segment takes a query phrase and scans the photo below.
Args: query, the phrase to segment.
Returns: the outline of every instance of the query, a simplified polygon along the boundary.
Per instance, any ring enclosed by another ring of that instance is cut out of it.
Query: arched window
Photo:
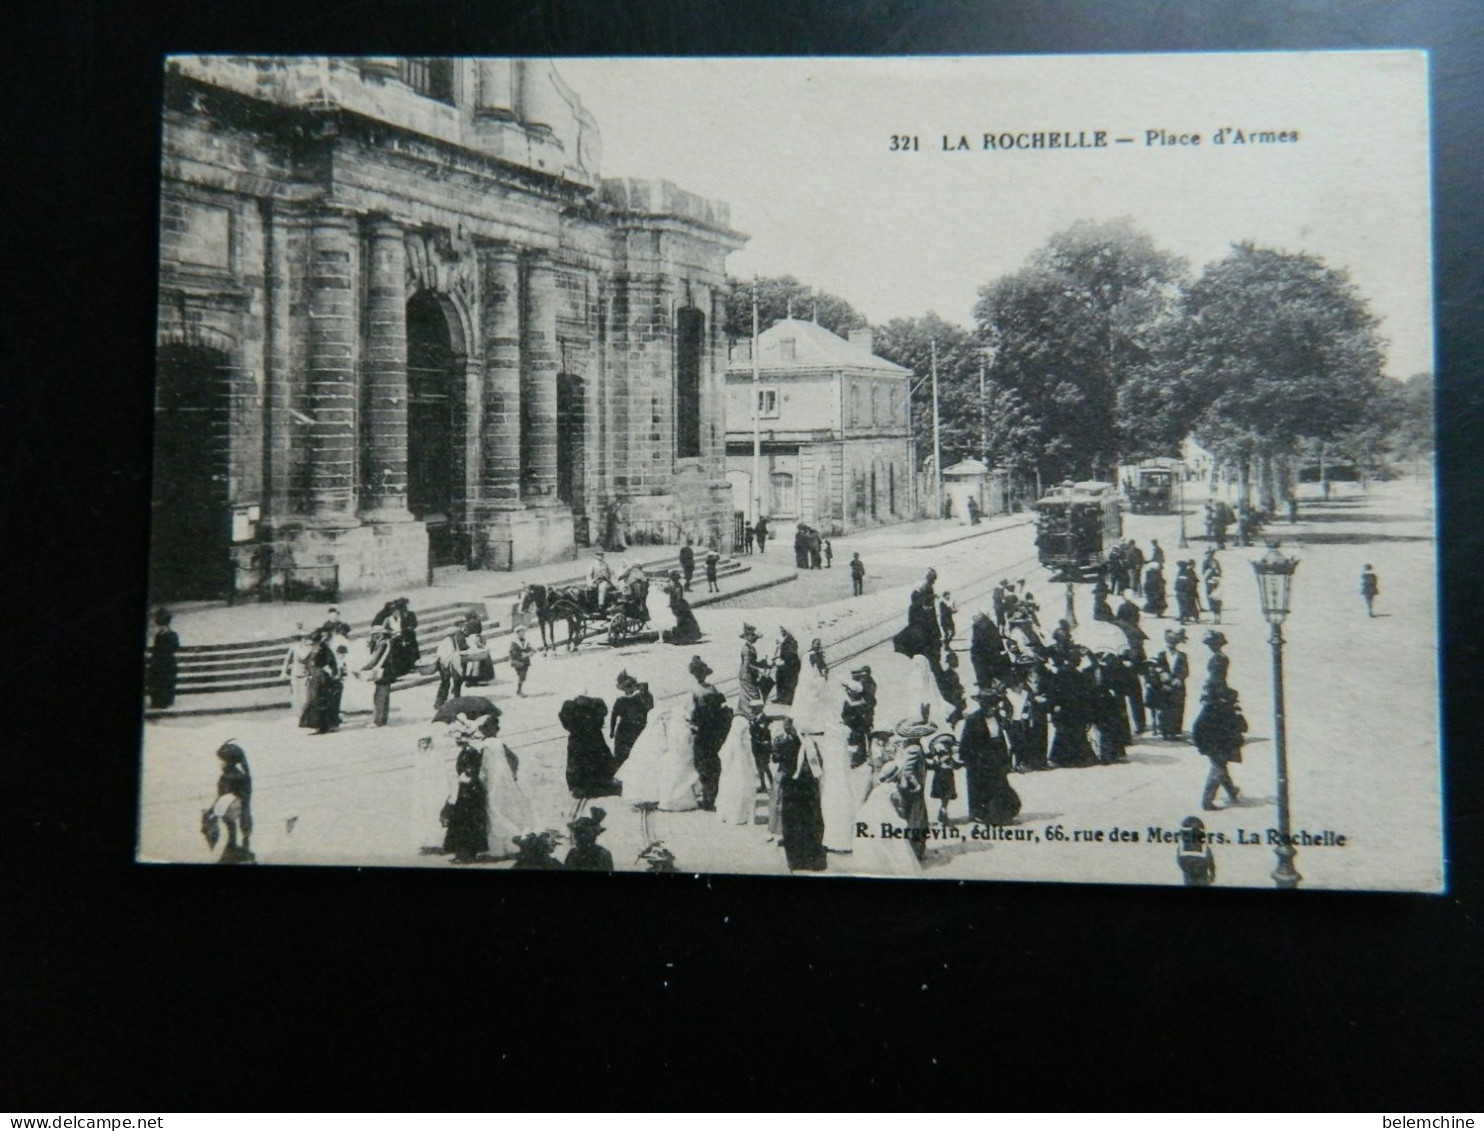
[[[701,455],[700,400],[700,387],[705,326],[705,317],[698,308],[688,307],[678,310],[676,320],[676,458],[693,458]]]

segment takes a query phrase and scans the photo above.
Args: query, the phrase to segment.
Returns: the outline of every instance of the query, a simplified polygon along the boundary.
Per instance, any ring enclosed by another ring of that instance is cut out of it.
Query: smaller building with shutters
[[[812,321],[789,318],[778,321],[759,335],[757,366],[753,364],[750,338],[734,343],[726,374],[726,458],[733,508],[752,521],[761,513],[775,528],[803,522],[831,535],[912,518],[909,400],[911,370],[874,355],[870,330],[851,330],[847,340]],[[753,458],[755,436],[760,458]]]

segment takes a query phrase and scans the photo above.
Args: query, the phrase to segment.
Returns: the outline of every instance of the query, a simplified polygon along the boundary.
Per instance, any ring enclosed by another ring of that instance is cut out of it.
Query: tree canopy
[[[843,338],[849,330],[867,326],[866,319],[844,299],[801,282],[793,276],[775,277],[759,277],[755,281],[759,310],[759,330],[765,330],[775,322],[789,316],[815,321]],[[730,279],[726,299],[726,334],[734,340],[750,337],[753,328],[752,309],[754,280]]]
[[[1049,477],[1102,478],[1129,448],[1130,439],[1120,422],[1118,390],[1126,378],[1154,360],[1188,270],[1183,260],[1159,249],[1151,238],[1126,219],[1103,223],[1082,220],[1050,238],[1020,270],[982,287],[974,313],[980,338],[995,347],[992,375],[997,391],[1013,391],[1026,417],[1037,425],[1041,445],[1035,468]]]
[[[933,451],[931,370],[933,346],[936,342],[941,442],[945,467],[965,458],[984,458],[981,427],[988,418],[982,413],[979,392],[979,373],[985,357],[973,333],[930,312],[921,318],[895,319],[874,328],[873,353],[913,370],[912,427],[920,464],[925,466]]]
[[[1310,254],[1283,252],[1243,243],[1208,268],[1187,290],[1167,340],[1161,369],[1173,415],[1166,428],[1187,431],[1216,456],[1243,464],[1258,456],[1293,452],[1304,441],[1334,441],[1367,423],[1368,413],[1391,392],[1382,375],[1382,344],[1374,315],[1347,275]]]

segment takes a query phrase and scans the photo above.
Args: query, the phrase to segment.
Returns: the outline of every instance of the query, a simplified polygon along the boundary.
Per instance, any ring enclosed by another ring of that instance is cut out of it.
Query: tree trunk
[[[1318,444],[1318,450],[1317,454],[1319,469],[1319,479],[1320,491],[1322,499],[1328,499],[1330,494],[1326,447],[1324,441],[1320,440]]]

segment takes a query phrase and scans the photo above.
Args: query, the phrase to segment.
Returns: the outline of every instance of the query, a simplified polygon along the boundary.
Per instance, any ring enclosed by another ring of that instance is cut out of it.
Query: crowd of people
[[[1122,648],[1081,644],[1072,612],[1046,632],[1040,606],[1024,579],[999,581],[985,609],[964,614],[931,568],[907,600],[906,623],[878,664],[835,673],[818,638],[805,649],[785,625],[768,645],[752,624],[741,628],[735,699],[727,700],[701,656],[688,659],[689,691],[661,707],[645,681],[620,671],[611,703],[585,688],[562,701],[555,716],[567,735],[565,781],[573,802],[565,833],[573,848],[558,861],[559,831],[539,826],[521,781],[519,757],[499,738],[501,711],[492,698],[467,693],[494,682],[493,658],[480,619],[471,613],[441,641],[433,661],[439,677],[433,722],[418,744],[409,847],[464,863],[516,860],[515,867],[613,870],[612,856],[599,842],[607,812],[590,804],[609,797],[642,814],[696,810],[715,814],[718,824],[751,830],[775,843],[789,871],[846,870],[902,876],[918,871],[948,827],[964,820],[987,827],[1014,824],[1022,806],[1012,775],[1120,763],[1140,735],[1182,742],[1193,667],[1186,626],[1221,614],[1218,551],[1175,563],[1175,612],[1152,655],[1146,626],[1168,614],[1164,549],[1124,540],[1114,546],[1093,584],[1093,617],[1121,630]],[[349,627],[333,607],[322,626],[295,634],[282,663],[299,725],[319,735],[339,727],[347,684],[370,687],[373,727],[386,724],[391,684],[420,664],[416,613],[399,597],[375,615],[368,638],[351,647]],[[1209,653],[1190,739],[1211,764],[1201,805],[1212,810],[1221,791],[1235,804],[1241,795],[1229,767],[1240,760],[1246,723],[1229,677],[1226,637],[1214,627],[1201,638]],[[251,861],[251,778],[243,750],[224,745],[217,803],[203,815],[203,832],[227,841],[226,862]],[[668,613],[660,638],[678,643],[701,636],[685,597],[695,554],[655,588]],[[508,658],[521,696],[534,649],[517,626]],[[674,869],[674,854],[649,835],[638,862],[658,871]],[[801,554],[812,553],[805,529],[799,527]],[[615,580],[601,563],[595,585]]]

